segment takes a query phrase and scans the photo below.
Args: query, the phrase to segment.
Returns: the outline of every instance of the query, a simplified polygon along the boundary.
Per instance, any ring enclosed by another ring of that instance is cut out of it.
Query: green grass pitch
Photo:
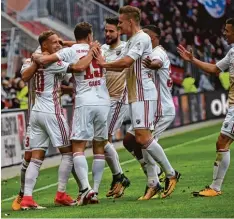
[[[53,201],[57,188],[56,184],[58,167],[46,169],[41,171],[35,189],[41,189],[34,193],[34,198],[40,205],[48,207],[46,210],[22,211],[15,212],[11,210],[11,200],[3,201],[17,194],[19,187],[19,176],[2,182],[2,190],[1,216],[9,218],[82,218],[90,217],[101,218],[156,218],[188,218],[199,217],[203,218],[210,217],[222,218],[229,217],[234,217],[234,167],[232,161],[224,182],[221,196],[209,198],[192,197],[191,192],[201,189],[210,184],[212,179],[213,165],[215,157],[215,143],[222,124],[212,126],[166,138],[160,140],[161,145],[166,149],[166,153],[174,168],[183,174],[173,194],[169,198],[163,199],[157,199],[146,201],[137,201],[137,198],[143,195],[146,181],[145,177],[141,170],[139,165],[127,151],[123,149],[119,151],[119,155],[125,175],[131,180],[131,186],[125,190],[125,194],[122,198],[115,200],[106,198],[105,195],[109,188],[112,177],[109,168],[105,169],[102,182],[100,186],[100,195],[99,193],[100,204],[94,205],[67,207],[58,207],[54,205]],[[67,192],[75,198],[77,195],[77,186],[71,175],[67,188]],[[90,168],[92,159],[88,158]]]

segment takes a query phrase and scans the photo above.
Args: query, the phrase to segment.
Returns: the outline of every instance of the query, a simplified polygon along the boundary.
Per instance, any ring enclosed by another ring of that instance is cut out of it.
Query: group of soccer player
[[[39,39],[40,47],[36,50],[31,59],[26,61],[21,70],[23,80],[28,81],[29,87],[29,105],[27,133],[25,140],[25,154],[21,170],[21,190],[12,205],[13,210],[26,209],[45,209],[34,201],[32,194],[47,149],[50,143],[60,151],[62,156],[58,172],[58,189],[54,200],[55,204],[67,206],[93,204],[99,203],[98,193],[106,161],[113,175],[111,186],[106,196],[117,198],[121,197],[130,183],[129,179],[124,175],[119,160],[118,154],[112,143],[112,137],[121,126],[127,116],[131,117],[131,125],[123,141],[125,147],[139,162],[147,178],[145,193],[138,200],[147,200],[158,197],[166,198],[173,192],[181,175],[172,166],[158,141],[160,134],[173,122],[175,115],[175,109],[171,95],[172,81],[170,77],[170,62],[165,51],[159,44],[161,30],[157,27],[151,24],[140,29],[140,22],[141,14],[139,9],[131,6],[124,6],[119,9],[119,18],[106,18],[105,35],[106,43],[102,46],[97,42],[93,40],[92,26],[85,22],[78,23],[74,30],[76,42],[64,42],[52,31],[46,31],[40,34]],[[60,102],[61,93],[73,92],[74,100],[72,122],[70,129],[64,116]],[[233,137],[233,126],[231,132],[226,126],[219,138],[220,146],[218,151],[219,159],[216,166],[223,166],[220,156],[228,153]],[[84,152],[88,141],[92,141],[93,151],[93,163],[92,167],[93,181],[93,186],[90,185],[88,178],[88,165]],[[73,200],[66,192],[66,187],[71,171],[80,190],[77,199]],[[193,55],[180,46],[177,50],[185,60],[192,61],[202,68],[202,64],[194,59]],[[65,78],[73,84],[73,88],[62,86],[61,82]],[[119,39],[122,34],[127,35],[128,39],[125,43]],[[224,64],[220,64],[220,69],[225,68]],[[230,118],[233,124],[233,113]],[[209,189],[216,190],[211,185]]]

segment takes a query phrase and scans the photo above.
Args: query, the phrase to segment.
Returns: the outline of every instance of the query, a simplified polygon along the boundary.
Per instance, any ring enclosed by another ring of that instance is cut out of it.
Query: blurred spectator
[[[201,74],[201,76],[199,82],[198,92],[213,91],[214,89],[214,88],[207,76],[205,74]]]
[[[182,85],[184,89],[184,93],[197,93],[197,89],[195,85],[195,79],[190,75],[192,74],[187,73],[182,83]]]
[[[24,81],[20,79],[17,84],[17,87],[18,89],[16,97],[19,102],[20,109],[27,109],[28,107],[28,85],[27,87]]]

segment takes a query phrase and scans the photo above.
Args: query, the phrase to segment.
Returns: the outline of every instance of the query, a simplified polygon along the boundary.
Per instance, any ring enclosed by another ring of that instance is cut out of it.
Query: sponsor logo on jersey
[[[90,87],[97,86],[101,85],[101,81],[99,80],[95,80],[97,81],[90,81],[89,84]]]

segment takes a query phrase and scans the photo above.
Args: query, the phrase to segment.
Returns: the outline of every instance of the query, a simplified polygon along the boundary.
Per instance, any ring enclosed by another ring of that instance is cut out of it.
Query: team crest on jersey
[[[121,51],[116,51],[116,54],[118,57],[121,53]]]
[[[141,120],[139,119],[137,119],[136,122],[138,124],[140,124]]]

